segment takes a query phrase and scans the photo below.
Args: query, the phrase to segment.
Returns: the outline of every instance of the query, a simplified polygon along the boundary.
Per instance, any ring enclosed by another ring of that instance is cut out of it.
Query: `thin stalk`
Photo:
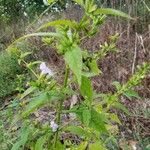
[[[60,125],[61,119],[62,109],[63,103],[63,99],[61,99],[58,107],[57,118],[56,122],[59,126]],[[70,67],[66,66],[65,75],[63,87],[63,89],[67,87],[67,85],[69,74],[69,68]],[[58,138],[58,134],[59,130],[57,131],[56,132],[54,138],[54,148],[55,150],[56,146]]]
[[[26,66],[34,75],[38,80],[38,75],[36,74],[32,68],[28,67],[28,63],[24,60],[21,61],[26,65]]]
[[[28,29],[34,26],[33,25],[45,15],[49,10],[52,6],[51,4],[47,9],[42,12],[34,21],[27,26],[26,31],[30,30]]]

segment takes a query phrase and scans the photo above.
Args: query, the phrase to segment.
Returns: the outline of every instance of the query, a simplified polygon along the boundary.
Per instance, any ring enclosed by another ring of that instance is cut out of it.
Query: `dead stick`
[[[137,34],[136,32],[135,39],[135,44],[134,55],[132,67],[132,74],[134,74],[136,62],[137,56]]]

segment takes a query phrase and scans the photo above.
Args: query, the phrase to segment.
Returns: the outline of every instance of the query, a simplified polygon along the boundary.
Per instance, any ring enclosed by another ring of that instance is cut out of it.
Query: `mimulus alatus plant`
[[[29,83],[29,87],[20,98],[25,101],[25,107],[19,116],[23,119],[23,125],[28,134],[22,135],[22,132],[19,139],[12,147],[13,150],[17,150],[22,147],[26,147],[27,149],[44,150],[64,150],[68,148],[74,150],[106,150],[105,140],[108,140],[116,134],[116,126],[113,124],[121,124],[118,116],[110,111],[112,107],[115,107],[124,110],[126,110],[119,101],[120,95],[127,95],[132,97],[136,95],[129,94],[133,87],[139,84],[140,82],[150,69],[149,64],[144,64],[126,84],[120,85],[117,81],[115,85],[117,89],[116,93],[110,94],[96,93],[92,85],[91,77],[98,76],[102,72],[97,65],[97,60],[103,58],[109,51],[116,51],[116,45],[117,35],[111,37],[110,42],[100,46],[99,50],[91,53],[87,50],[81,48],[82,40],[88,37],[90,38],[96,34],[107,15],[115,15],[131,19],[131,17],[124,13],[113,9],[99,8],[94,4],[94,0],[75,0],[75,2],[81,5],[85,9],[85,13],[83,17],[79,22],[67,20],[58,20],[44,24],[39,30],[47,28],[51,26],[55,28],[56,33],[46,32],[42,32],[26,35],[18,40],[22,40],[25,38],[33,36],[39,36],[46,37],[45,42],[52,39],[56,50],[59,54],[63,56],[65,63],[65,72],[62,85],[53,78],[47,78],[47,76],[45,75],[54,76],[53,71],[47,67],[45,62],[40,63],[40,71],[44,76],[39,76],[37,70],[32,70],[32,65],[30,65],[29,69],[37,78]],[[35,119],[29,116],[45,106],[49,106],[50,110],[55,111],[54,118],[48,124],[38,123],[30,120],[34,120]],[[65,132],[72,134],[77,135],[80,140],[79,144],[72,143],[70,138],[70,142],[62,138]],[[64,106],[64,102],[74,96],[72,95],[77,95],[79,101],[67,108]],[[64,116],[69,114],[75,114],[76,117],[70,118],[70,121],[63,120]],[[72,84],[76,84],[76,88],[72,89],[71,90]],[[34,130],[29,130],[30,126],[34,127]],[[96,103],[97,98],[101,100],[100,102]],[[22,63],[26,63],[23,59]],[[29,66],[27,62],[25,66]],[[33,62],[31,64],[38,64]]]

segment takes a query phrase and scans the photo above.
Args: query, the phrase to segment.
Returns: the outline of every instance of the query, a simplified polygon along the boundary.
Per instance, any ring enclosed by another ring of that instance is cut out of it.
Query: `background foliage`
[[[16,83],[17,73],[18,75],[21,71],[21,67],[19,66],[17,58],[15,54],[11,54],[6,52],[1,52],[0,55],[0,98],[2,103],[2,98],[7,95],[11,94],[15,90],[17,85]]]

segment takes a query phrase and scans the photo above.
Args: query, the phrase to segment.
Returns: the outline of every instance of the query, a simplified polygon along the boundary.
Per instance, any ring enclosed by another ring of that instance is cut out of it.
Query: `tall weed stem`
[[[63,103],[63,99],[60,99],[60,102],[58,107],[57,116],[57,120],[56,121],[59,126],[60,126],[61,120],[62,109]],[[67,85],[69,74],[69,68],[66,64],[65,74],[63,86],[63,90],[64,89],[68,86]],[[56,132],[54,138],[54,147],[53,147],[55,150],[57,142],[58,138],[58,134],[59,130],[57,131]]]

